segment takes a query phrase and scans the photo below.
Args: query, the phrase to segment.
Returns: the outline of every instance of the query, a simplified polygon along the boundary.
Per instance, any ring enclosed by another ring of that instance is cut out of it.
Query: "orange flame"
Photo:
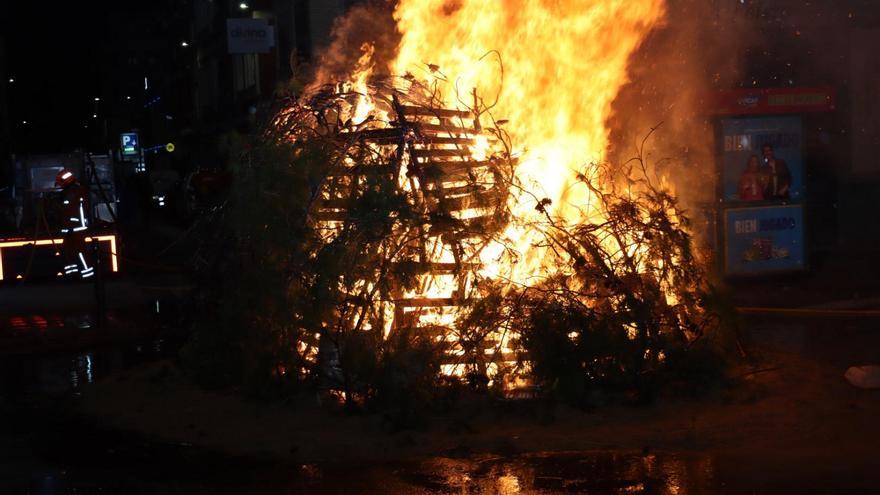
[[[603,161],[610,134],[606,124],[611,114],[611,104],[626,81],[629,56],[666,14],[664,0],[401,0],[394,13],[402,37],[397,58],[389,69],[396,74],[410,73],[428,83],[444,76],[455,89],[443,96],[448,107],[462,107],[474,88],[488,106],[498,98],[491,115],[509,122],[504,127],[521,156],[515,175],[528,194],[514,194],[509,205],[516,221],[506,231],[507,240],[520,254],[517,261],[500,259],[501,246],[487,249],[482,256],[487,276],[501,276],[526,285],[534,276],[547,273],[544,250],[535,248],[528,224],[542,220],[534,207],[543,197],[551,200],[550,214],[564,224],[575,224],[589,219],[590,190],[577,184],[576,176],[586,161]]]

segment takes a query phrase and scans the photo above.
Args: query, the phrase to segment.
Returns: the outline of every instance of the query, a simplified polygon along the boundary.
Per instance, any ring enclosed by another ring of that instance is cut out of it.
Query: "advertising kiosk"
[[[807,227],[804,203],[806,197],[803,149],[803,122],[800,114],[811,112],[826,112],[834,109],[833,91],[831,87],[806,88],[739,89],[719,93],[716,108],[717,156],[718,176],[716,221],[720,239],[720,265],[725,276],[749,276],[801,271],[806,268],[808,260],[805,232]]]

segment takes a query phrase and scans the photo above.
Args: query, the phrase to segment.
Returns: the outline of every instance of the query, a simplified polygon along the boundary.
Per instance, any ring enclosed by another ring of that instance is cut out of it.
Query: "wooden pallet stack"
[[[447,367],[461,365],[465,359],[461,347],[456,345],[457,334],[450,324],[456,308],[467,298],[473,272],[479,268],[479,245],[489,232],[503,228],[503,213],[508,194],[501,168],[506,161],[482,156],[477,145],[493,142],[482,129],[479,116],[470,111],[401,103],[397,95],[391,95],[388,126],[357,131],[355,138],[389,159],[380,165],[340,167],[328,177],[325,193],[313,215],[319,221],[343,223],[351,220],[345,210],[353,191],[371,174],[382,174],[394,179],[407,191],[413,202],[432,221],[425,225],[410,253],[404,258],[417,260],[422,282],[416,291],[399,291],[391,302],[394,314],[391,331],[401,328],[413,328],[451,343]],[[488,354],[499,351],[498,338],[483,338],[480,349],[470,351]]]

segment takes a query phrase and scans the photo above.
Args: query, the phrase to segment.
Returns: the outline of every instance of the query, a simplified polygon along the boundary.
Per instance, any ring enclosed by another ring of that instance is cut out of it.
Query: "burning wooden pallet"
[[[398,289],[393,296],[393,320],[385,332],[414,327],[438,340],[451,343],[445,372],[452,374],[466,357],[452,327],[457,308],[466,300],[474,275],[480,268],[479,257],[480,241],[504,228],[508,188],[504,179],[505,169],[513,164],[507,156],[490,153],[496,138],[482,128],[479,115],[471,111],[402,103],[396,94],[391,94],[386,126],[354,130],[347,136],[388,159],[366,165],[356,163],[338,167],[330,173],[320,200],[315,203],[312,215],[317,221],[335,224],[337,228],[354,221],[347,208],[358,185],[377,174],[395,180],[408,194],[417,209],[430,219],[421,229],[418,239],[404,258],[415,261],[422,280],[417,291]],[[468,351],[486,354],[501,352],[499,339],[484,338],[476,349],[472,347]],[[500,356],[509,361],[513,356]]]

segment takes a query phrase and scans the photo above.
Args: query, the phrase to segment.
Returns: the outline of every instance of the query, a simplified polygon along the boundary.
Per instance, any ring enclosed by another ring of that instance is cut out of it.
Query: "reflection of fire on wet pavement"
[[[100,347],[71,352],[66,351],[63,346],[58,346],[58,352],[43,352],[46,348],[24,347],[18,349],[32,352],[11,353],[3,357],[0,369],[0,398],[21,395],[33,395],[53,397],[72,393],[76,394],[84,386],[135,365],[161,358],[176,351],[167,345],[163,338],[154,338],[106,348]],[[76,332],[77,327],[62,327]],[[50,327],[49,332],[54,331],[59,327]]]
[[[93,317],[89,312],[79,312],[66,314],[50,313],[39,314],[35,313],[0,316],[0,338],[21,336],[35,333],[46,334],[74,330],[88,330],[94,328]]]
[[[83,308],[75,311],[63,312],[23,312],[16,314],[0,314],[0,358],[14,355],[40,357],[55,353],[71,354],[84,352],[95,347],[111,346],[124,347],[153,338],[163,329],[167,328],[159,315],[143,310],[110,310],[105,313],[103,330],[93,310]]]
[[[45,331],[51,328],[63,328],[65,325],[64,319],[57,315],[46,316],[40,315],[22,315],[6,317],[0,320],[0,332],[5,333],[15,333],[36,330]]]

